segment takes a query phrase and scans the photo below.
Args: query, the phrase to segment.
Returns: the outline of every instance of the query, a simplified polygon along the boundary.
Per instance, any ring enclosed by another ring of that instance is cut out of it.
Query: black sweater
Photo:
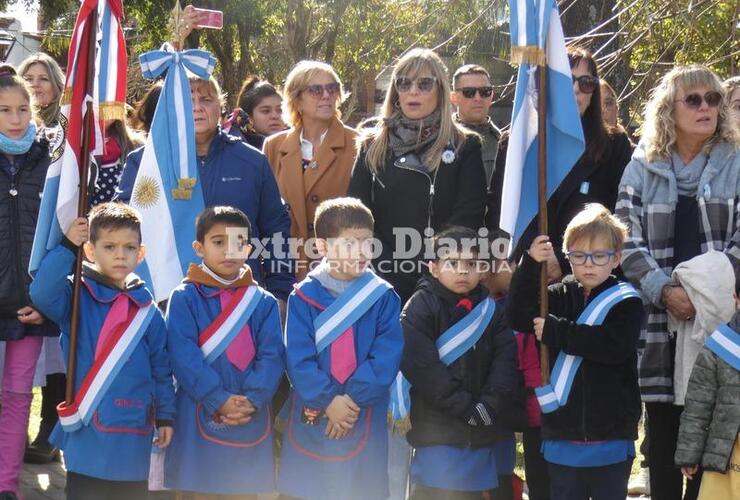
[[[640,298],[625,299],[612,308],[601,325],[595,326],[576,324],[576,320],[588,303],[602,291],[618,283],[614,277],[609,278],[585,298],[583,288],[571,274],[558,283],[549,287],[549,312],[543,331],[542,342],[549,347],[550,368],[561,351],[584,358],[575,378],[566,406],[543,416],[542,435],[544,439],[591,441],[622,439],[633,440],[637,438],[637,425],[640,415],[640,398],[637,374],[637,343],[643,319],[643,307]],[[520,266],[515,272],[511,283],[507,314],[512,329],[524,332],[533,331],[533,319],[539,315],[539,264],[525,253]]]
[[[418,288],[404,308],[401,318],[405,341],[401,370],[411,384],[411,429],[406,437],[412,446],[446,445],[476,448],[490,446],[496,441],[497,431],[510,427],[510,423],[523,415],[523,395],[518,368],[516,343],[511,331],[506,324],[503,308],[498,306],[486,330],[474,346],[449,366],[444,365],[440,360],[435,342],[449,327],[464,317],[468,310],[457,305],[460,299],[468,298],[473,308],[489,295],[481,285],[465,297],[449,291],[433,277],[421,279]],[[494,425],[472,425],[468,423],[478,403],[484,403]]]

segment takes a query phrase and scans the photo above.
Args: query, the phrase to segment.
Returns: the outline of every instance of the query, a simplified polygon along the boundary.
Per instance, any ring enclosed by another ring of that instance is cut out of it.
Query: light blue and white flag
[[[508,144],[505,173],[502,190],[500,228],[512,235],[514,245],[538,211],[538,94],[536,68],[546,63],[547,90],[546,137],[547,197],[551,196],[584,151],[585,145],[581,123],[573,89],[572,77],[556,0],[510,0],[511,19],[512,61],[520,64],[517,81],[512,117],[511,133]]]
[[[147,79],[154,79],[166,72],[165,81],[159,98],[129,203],[142,214],[142,237],[146,250],[146,258],[136,271],[150,286],[157,301],[165,300],[183,278],[190,263],[198,260],[191,245],[195,238],[194,224],[197,216],[205,207],[198,173],[190,86],[186,70],[206,80],[215,67],[215,60],[208,52],[200,50],[174,51],[167,43],[162,50],[149,52],[139,56],[143,74]]]

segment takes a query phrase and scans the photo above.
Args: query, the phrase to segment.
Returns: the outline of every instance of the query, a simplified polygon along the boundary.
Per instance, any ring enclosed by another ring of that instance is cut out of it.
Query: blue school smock
[[[148,478],[155,418],[157,425],[171,425],[175,412],[173,383],[166,347],[166,331],[162,315],[157,310],[145,333],[109,387],[98,406],[89,425],[72,432],[65,432],[57,422],[49,441],[63,452],[67,471],[107,480],[122,481],[142,481]],[[104,278],[84,266],[80,300],[80,316],[77,344],[77,364],[75,376],[75,393],[93,364],[95,350],[101,328],[113,302],[119,293],[126,293],[138,306],[149,304],[153,298],[142,282],[123,291],[105,282]],[[61,345],[66,359],[70,347],[69,343],[72,294],[72,283],[68,276],[72,271],[76,256],[68,247],[58,246],[43,259],[30,289],[33,304],[45,315],[61,327]]]
[[[482,491],[496,488],[498,484],[497,476],[496,451],[493,446],[480,448],[461,448],[452,446],[439,445],[437,446],[416,447],[411,465],[411,482],[428,487],[446,490],[463,491]]]
[[[176,433],[165,457],[165,487],[211,494],[233,495],[274,491],[272,420],[270,402],[284,371],[284,354],[278,305],[273,295],[259,287],[260,299],[248,322],[255,347],[255,356],[245,371],[241,371],[230,362],[225,351],[210,364],[206,362],[198,344],[198,336],[214,321],[221,311],[219,288],[193,282],[181,284],[172,292],[167,309],[168,345],[178,386],[176,394]],[[232,393],[246,396],[258,410],[247,424],[240,426],[228,426],[214,422],[213,415]]]
[[[358,369],[341,385],[330,374],[330,347],[317,354],[313,321],[322,311],[316,304],[326,307],[336,299],[314,278],[309,276],[299,284],[289,298],[285,338],[286,346],[287,370],[292,388],[286,407],[288,414],[282,449],[278,488],[281,493],[305,499],[327,500],[342,499],[385,500],[388,496],[388,456],[387,414],[390,386],[398,373],[403,347],[403,337],[400,322],[400,298],[389,288],[381,297],[353,326]],[[358,420],[350,435],[340,440],[331,440],[324,434],[328,419],[322,414],[336,395],[348,394],[361,409]],[[321,410],[316,425],[309,425],[303,417],[304,409]]]

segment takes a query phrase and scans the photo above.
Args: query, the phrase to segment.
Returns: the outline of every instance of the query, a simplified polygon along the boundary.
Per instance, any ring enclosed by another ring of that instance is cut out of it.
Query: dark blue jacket
[[[252,226],[252,238],[280,238],[282,254],[276,255],[272,243],[264,245],[270,257],[256,258],[254,254],[247,262],[252,269],[255,280],[279,299],[287,300],[295,280],[287,254],[290,234],[290,218],[280,196],[278,188],[266,157],[254,148],[244,143],[238,138],[219,130],[212,142],[207,156],[198,158],[199,174],[206,206],[229,205],[240,209],[248,216]],[[128,155],[115,199],[129,203],[144,148],[140,147]]]

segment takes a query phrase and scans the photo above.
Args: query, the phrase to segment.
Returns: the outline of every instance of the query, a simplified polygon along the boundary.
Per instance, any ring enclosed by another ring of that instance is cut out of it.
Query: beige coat
[[[351,172],[357,152],[355,143],[357,135],[355,130],[344,126],[341,121],[334,119],[323,142],[315,153],[317,168],[303,170],[300,143],[301,129],[294,128],[269,137],[264,144],[263,151],[267,157],[277,181],[280,192],[288,208],[291,219],[291,237],[306,239],[315,237],[313,221],[316,209],[322,201],[346,195]],[[301,267],[296,275],[300,280],[305,274],[305,267]],[[308,261],[302,250],[300,256],[304,266]]]

